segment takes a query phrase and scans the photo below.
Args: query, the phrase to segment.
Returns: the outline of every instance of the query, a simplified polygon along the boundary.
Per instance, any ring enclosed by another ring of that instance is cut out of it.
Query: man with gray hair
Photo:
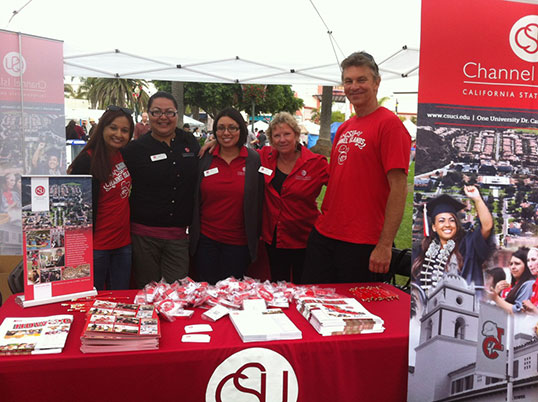
[[[392,112],[378,104],[377,94],[381,79],[378,67],[372,56],[365,52],[356,52],[347,57],[341,64],[344,93],[354,108],[356,114],[340,126],[335,136],[331,153],[329,180],[320,215],[309,238],[302,283],[335,283],[376,281],[376,274],[387,273],[390,265],[392,245],[402,219],[407,193],[407,177],[411,140],[409,134],[398,117]]]

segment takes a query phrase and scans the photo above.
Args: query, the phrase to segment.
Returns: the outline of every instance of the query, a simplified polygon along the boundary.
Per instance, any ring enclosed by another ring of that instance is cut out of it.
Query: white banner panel
[[[476,371],[481,374],[493,377],[501,378],[505,378],[506,374],[507,352],[507,313],[495,305],[487,303],[481,303],[479,319],[479,328],[477,350],[477,356]]]

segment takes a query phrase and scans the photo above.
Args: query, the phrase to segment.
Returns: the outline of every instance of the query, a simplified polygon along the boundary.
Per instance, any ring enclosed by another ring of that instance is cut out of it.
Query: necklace
[[[424,289],[427,297],[430,291],[434,289],[437,285],[437,284],[445,273],[448,260],[451,253],[455,247],[455,243],[453,240],[449,240],[443,249],[437,241],[432,241],[426,251],[419,280],[421,288]]]

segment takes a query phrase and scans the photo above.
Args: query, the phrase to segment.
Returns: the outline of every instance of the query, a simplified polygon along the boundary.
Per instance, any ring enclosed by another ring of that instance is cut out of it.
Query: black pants
[[[248,246],[231,245],[222,243],[211,239],[201,234],[200,235],[196,256],[196,267],[198,280],[214,284],[219,281],[232,276],[238,279],[242,279],[245,274],[250,263],[250,256]]]
[[[301,283],[305,284],[326,283],[339,283],[372,282],[382,281],[384,276],[379,274],[375,274],[369,271],[369,257],[376,245],[362,244],[355,244],[326,237],[321,234],[314,228],[309,236],[306,252],[305,263]]]
[[[270,265],[271,277],[271,281],[275,282],[280,281],[284,281],[298,283],[301,279],[305,256],[306,249],[286,249],[278,248],[273,244],[265,243]]]

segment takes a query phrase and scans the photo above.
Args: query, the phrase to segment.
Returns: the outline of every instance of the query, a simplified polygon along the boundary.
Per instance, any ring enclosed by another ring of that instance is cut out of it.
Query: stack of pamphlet
[[[5,318],[0,327],[0,355],[36,354],[61,353],[64,346],[73,320],[73,315],[57,315],[53,316],[43,317]]]
[[[153,305],[144,305],[128,304],[96,300],[88,313],[81,340],[82,341],[81,350],[84,353],[113,352],[158,349],[161,333],[159,319]]]
[[[380,333],[384,331],[383,320],[379,317],[372,314],[363,307],[357,300],[352,298],[330,299],[323,299],[307,297],[302,297],[297,300],[297,309],[322,336],[367,333]]]
[[[268,309],[264,311],[248,310],[232,311],[228,314],[235,328],[243,341],[244,342],[283,340],[302,339],[302,333],[285,314],[281,309]]]

